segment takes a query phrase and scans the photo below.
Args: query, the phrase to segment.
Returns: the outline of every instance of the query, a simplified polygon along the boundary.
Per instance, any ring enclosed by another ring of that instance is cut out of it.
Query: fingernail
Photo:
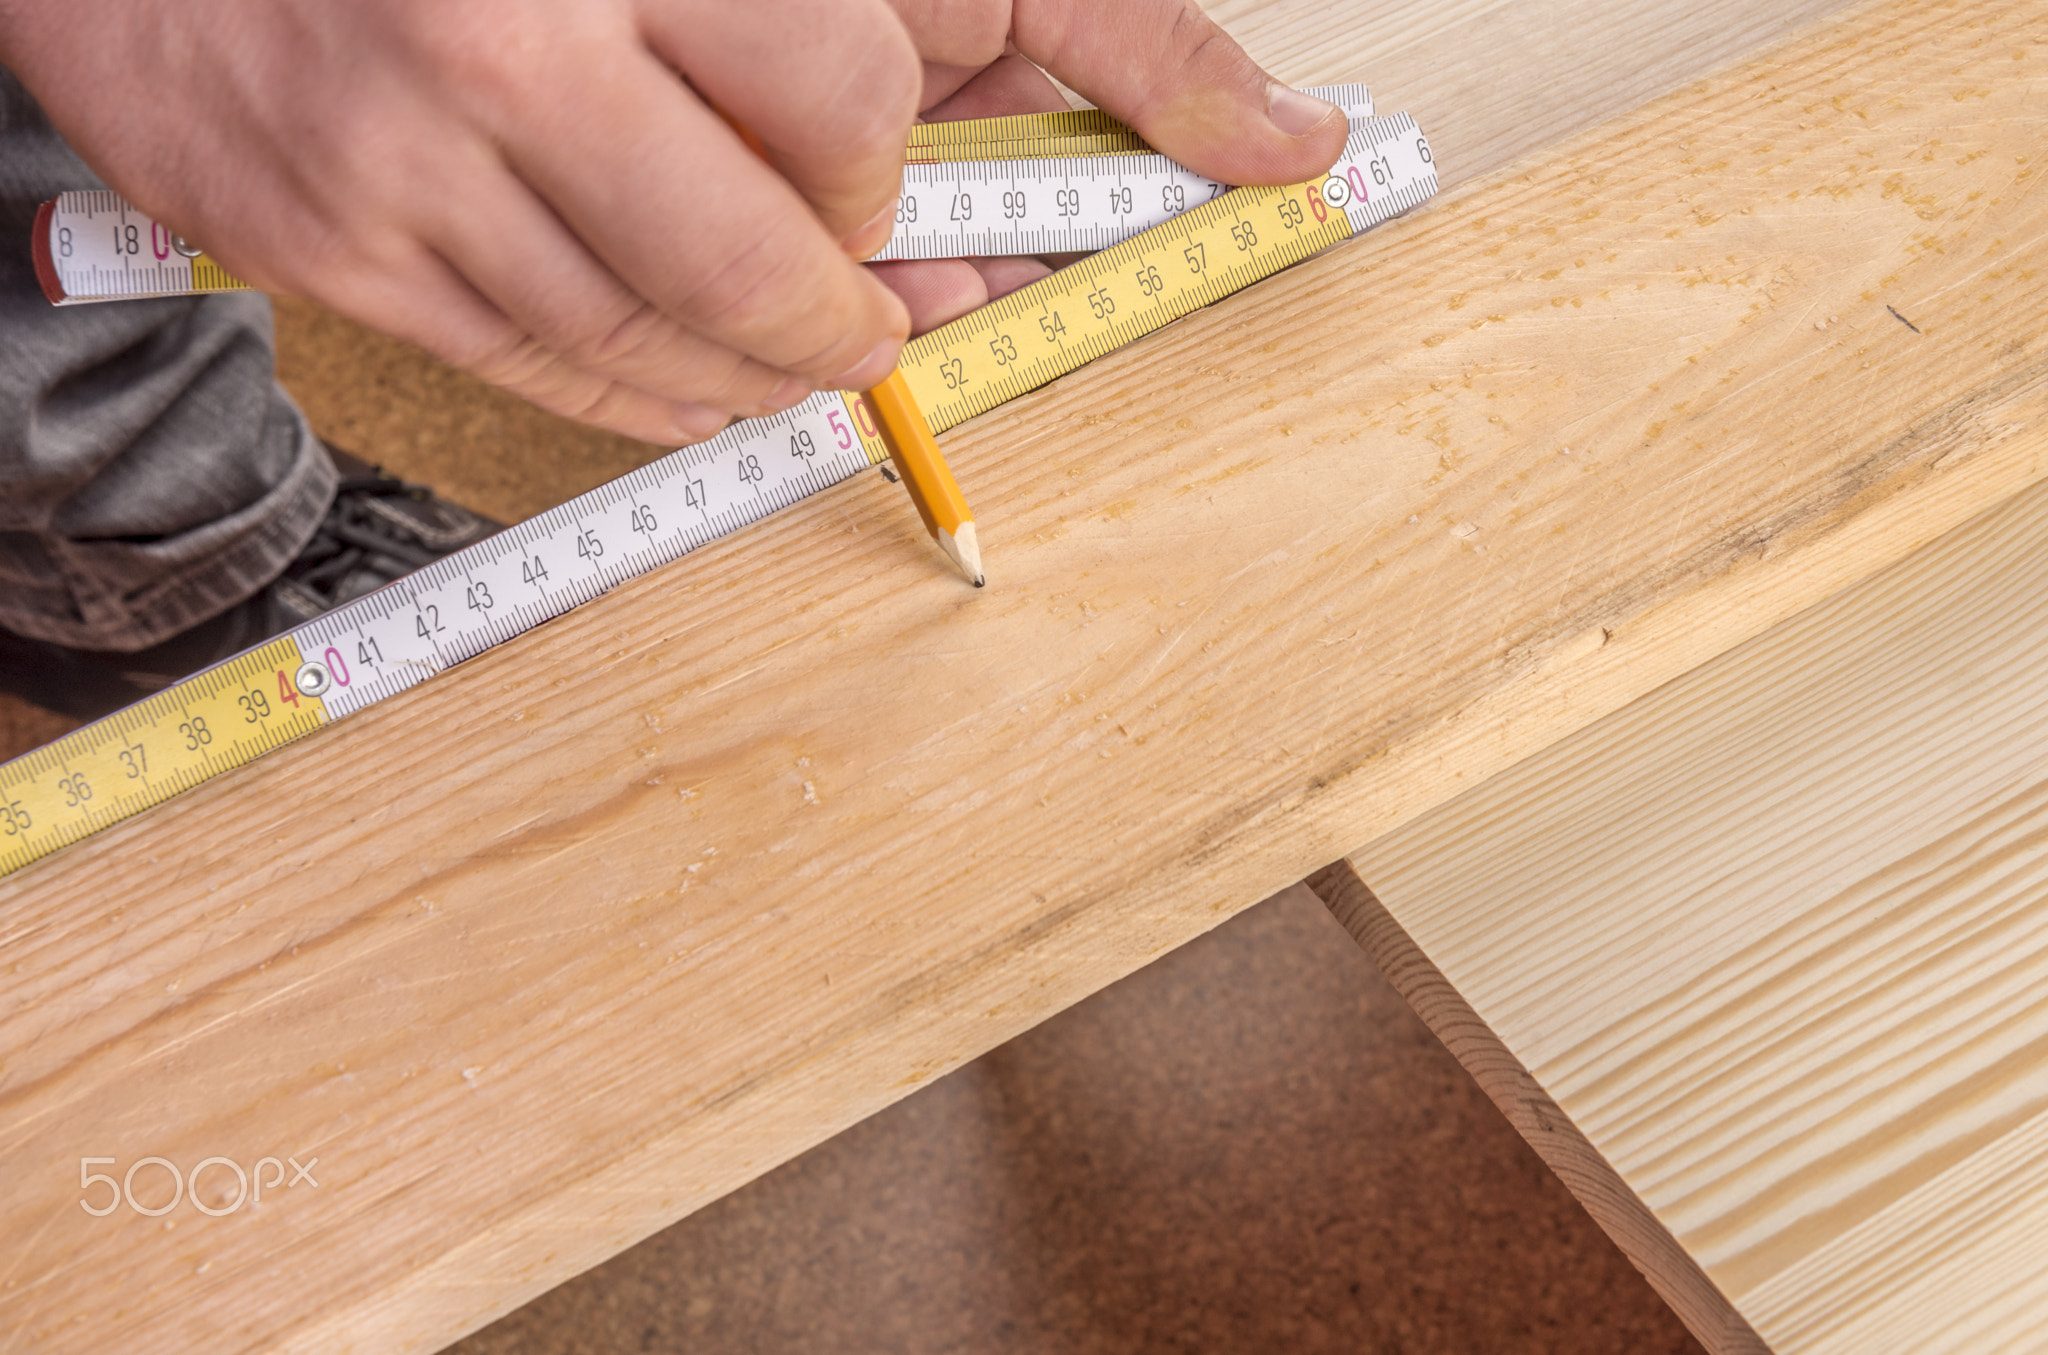
[[[791,407],[808,398],[815,390],[810,384],[793,377],[786,377],[761,400],[765,412],[777,412]]]
[[[877,344],[860,362],[831,382],[836,388],[857,391],[870,389],[884,380],[895,367],[902,342],[892,338]]]
[[[677,403],[673,408],[672,415],[677,436],[684,442],[701,441],[712,437],[724,428],[732,417],[725,412],[698,403],[685,401]]]
[[[1268,86],[1268,119],[1285,135],[1298,138],[1310,134],[1330,116],[1341,111],[1335,105],[1277,82]]]
[[[739,412],[743,417],[761,417],[788,409],[800,403],[814,393],[815,387],[797,378],[789,377],[783,379],[774,387],[757,401],[743,406]]]
[[[863,260],[887,244],[893,232],[896,203],[892,201],[883,206],[872,218],[844,239],[843,248],[852,257]]]

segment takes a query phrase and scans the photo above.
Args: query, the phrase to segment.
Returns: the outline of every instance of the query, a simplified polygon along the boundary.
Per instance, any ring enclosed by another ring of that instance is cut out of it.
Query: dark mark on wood
[[[1901,314],[1894,308],[1888,305],[1887,309],[1893,316],[1910,329],[1917,334],[1922,333],[1915,324]]]

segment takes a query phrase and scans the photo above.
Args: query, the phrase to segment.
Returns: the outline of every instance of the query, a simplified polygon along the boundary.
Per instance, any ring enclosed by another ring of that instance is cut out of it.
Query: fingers
[[[909,313],[913,334],[923,334],[973,310],[990,300],[987,285],[975,267],[963,259],[890,261],[866,265],[872,272],[901,298]]]
[[[605,48],[561,61],[578,116],[527,117],[505,141],[509,166],[626,287],[682,327],[763,364],[823,386],[866,387],[888,375],[908,328],[908,316],[895,296],[851,260],[791,184],[747,150],[728,126],[648,51]],[[535,98],[536,109],[561,108],[560,99]]]
[[[1198,172],[1230,184],[1282,184],[1302,181],[1327,171],[1342,151],[1349,127],[1340,109],[1275,82],[1191,0],[1014,0],[1012,37],[1019,51],[1132,127],[1157,149]]]
[[[369,323],[552,412],[653,443],[667,445],[699,441],[717,434],[731,415],[695,402],[668,398],[577,367],[547,350],[470,286],[448,263],[413,242],[369,267],[330,272],[304,293],[346,316]]]
[[[914,39],[919,54],[927,63],[969,69],[983,68],[1003,54],[1009,37],[1012,0],[892,0],[894,9]]]
[[[722,0],[667,0],[647,7],[644,32],[648,43],[703,95],[761,139],[773,165],[807,200],[830,235],[857,258],[886,244],[899,185],[905,136],[917,109],[922,73],[911,39],[885,0],[753,0],[745,5]]]
[[[1064,111],[1069,106],[1055,84],[1034,64],[1020,55],[1012,54],[1003,56],[961,83],[946,97],[923,112],[925,122],[953,121],[1029,113]]]
[[[446,157],[468,161],[441,174],[448,191],[420,202],[419,236],[460,274],[504,318],[531,336],[535,346],[573,369],[715,411],[750,416],[772,412],[810,394],[810,385],[687,329],[632,290],[590,253],[554,214],[488,154]]]
[[[1042,259],[1026,256],[978,258],[969,261],[983,281],[988,300],[993,301],[1051,274],[1053,267]]]

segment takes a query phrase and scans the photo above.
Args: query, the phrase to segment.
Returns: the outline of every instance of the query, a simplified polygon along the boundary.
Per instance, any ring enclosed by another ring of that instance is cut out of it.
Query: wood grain
[[[947,453],[987,521],[991,588],[977,595],[948,574],[898,490],[872,477],[817,498],[348,722],[0,883],[8,981],[0,1018],[4,1329],[32,1349],[428,1349],[631,1242],[1380,833],[1914,548],[2043,475],[2048,211],[2030,163],[2048,122],[2028,83],[2040,62],[2041,5],[1869,6],[1753,63],[1691,87],[1176,326],[952,435]],[[78,1158],[320,1156],[322,1185],[228,1217],[88,1218],[77,1207]]]
[[[1205,6],[1270,72],[1298,86],[1367,79],[1381,112],[1410,110],[1439,152],[1439,179],[1447,189],[1480,177],[1614,115],[1619,115],[1842,8],[1842,0],[1797,0],[1769,6],[1740,0],[1681,6],[1638,0],[1578,0],[1568,5],[1529,5],[1507,0],[1454,0],[1450,3],[1332,3],[1328,0],[1211,0]]]
[[[2048,660],[2048,491],[2037,487],[1911,557],[1354,854],[1352,863],[1380,902],[1345,899],[1339,917],[1398,965],[1431,1023],[1455,1024],[1497,1100],[1525,1084],[1552,1106],[1546,1127],[1579,1142],[1580,1180],[1608,1183],[1581,1196],[1654,1280],[1699,1268],[1778,1354],[2036,1350],[2048,1325],[2048,1285],[2037,1259],[2048,1220]]]

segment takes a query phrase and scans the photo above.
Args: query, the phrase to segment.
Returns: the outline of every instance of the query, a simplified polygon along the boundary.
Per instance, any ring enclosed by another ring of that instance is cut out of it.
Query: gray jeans
[[[54,307],[43,297],[34,274],[29,237],[38,204],[65,190],[104,186],[60,138],[18,80],[0,69],[0,626],[24,636],[80,648],[131,651],[157,643],[250,597],[277,576],[312,535],[334,492],[336,473],[302,415],[275,381],[271,316],[267,299],[249,294]]]

